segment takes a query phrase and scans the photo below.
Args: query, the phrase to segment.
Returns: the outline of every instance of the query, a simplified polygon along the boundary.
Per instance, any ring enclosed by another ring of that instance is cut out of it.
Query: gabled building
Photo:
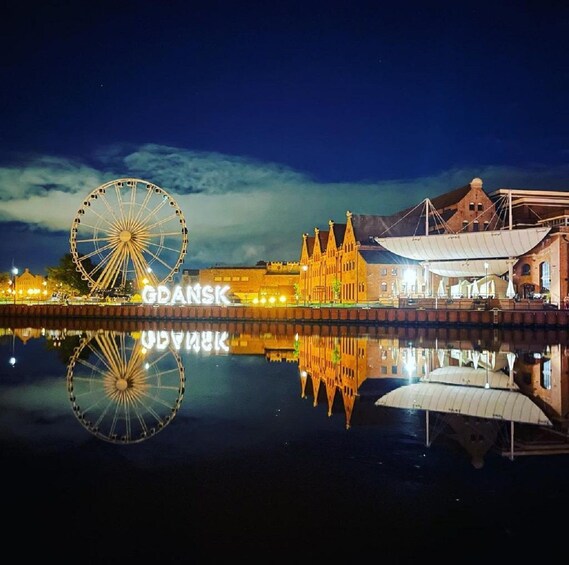
[[[412,297],[450,296],[450,290],[461,284],[479,294],[481,289],[488,296],[503,286],[496,284],[496,275],[508,281],[506,296],[545,296],[552,302],[559,304],[568,293],[568,277],[569,194],[560,192],[503,189],[487,195],[481,179],[475,178],[468,184],[389,216],[357,214],[348,211],[341,233],[334,230],[336,225],[331,219],[326,237],[316,227],[312,254],[305,233],[301,255],[306,299],[310,302],[338,301],[342,303],[381,303],[403,296]],[[438,238],[428,239],[433,235],[450,236],[442,247]],[[515,245],[493,245],[501,240],[514,240]],[[528,224],[542,229],[520,229]],[[461,246],[450,239],[462,237]],[[519,229],[515,234],[504,232],[512,229]]]

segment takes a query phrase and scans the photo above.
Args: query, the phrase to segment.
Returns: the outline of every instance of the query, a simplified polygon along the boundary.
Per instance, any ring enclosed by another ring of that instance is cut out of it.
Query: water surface
[[[453,337],[433,330],[376,329],[372,331],[256,325],[143,326],[126,331],[96,328],[32,327],[1,328],[0,411],[8,545],[29,556],[95,563],[115,563],[131,560],[173,562],[243,558],[249,559],[364,558],[411,561],[431,555],[469,562],[497,556],[525,557],[562,537],[566,522],[561,517],[569,500],[565,418],[569,401],[566,334],[464,332]]]

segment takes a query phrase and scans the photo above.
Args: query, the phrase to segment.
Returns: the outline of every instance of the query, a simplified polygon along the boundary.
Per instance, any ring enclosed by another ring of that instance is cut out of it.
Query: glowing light
[[[171,289],[163,285],[157,287],[146,285],[142,291],[142,301],[146,304],[182,304],[227,305],[231,303],[226,296],[230,286],[217,286],[213,287],[209,285],[202,286],[198,283],[193,286],[189,285],[184,288],[178,285]]]
[[[412,284],[415,282],[416,278],[416,273],[415,271],[411,269],[407,269],[404,274],[404,278],[407,284]]]

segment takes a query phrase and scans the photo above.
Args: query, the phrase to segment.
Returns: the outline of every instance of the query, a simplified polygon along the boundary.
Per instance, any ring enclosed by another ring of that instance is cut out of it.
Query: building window
[[[484,229],[486,232],[489,228],[489,223],[488,221],[484,221]]]
[[[223,279],[222,278],[221,276],[214,276],[214,282],[219,282]]]
[[[240,279],[241,278],[237,276],[233,276],[232,279],[232,281],[239,281]]]
[[[522,266],[521,271],[522,276],[527,276],[531,274],[531,267],[528,263],[524,263]]]
[[[469,205],[469,209],[470,211],[474,211],[475,210],[475,206],[474,202],[470,202]]]
[[[542,371],[541,378],[541,386],[547,390],[551,390],[552,386],[552,373],[551,360],[546,359],[541,367]]]
[[[224,282],[229,282],[231,279],[231,277],[229,276],[224,276],[223,279]]]
[[[484,211],[483,210],[483,205],[482,203],[478,203],[477,206],[477,210],[480,212]]]
[[[240,278],[242,279],[240,280],[245,281],[249,281],[249,277],[248,276],[244,276]]]
[[[382,268],[381,271],[381,276],[386,276],[387,274],[387,268]]]
[[[479,230],[479,223],[476,219],[473,223],[473,230],[474,232],[478,232]]]
[[[397,274],[397,268],[392,268],[391,273],[392,276],[397,276],[398,272]]]
[[[548,262],[544,262],[540,264],[540,285],[541,287],[540,292],[548,292],[550,289],[550,266]]]
[[[465,231],[466,231],[466,229],[468,225],[468,220],[463,220],[462,225],[462,230]]]
[[[386,282],[382,282],[381,285],[381,291],[382,293],[386,293],[387,291],[387,284]]]

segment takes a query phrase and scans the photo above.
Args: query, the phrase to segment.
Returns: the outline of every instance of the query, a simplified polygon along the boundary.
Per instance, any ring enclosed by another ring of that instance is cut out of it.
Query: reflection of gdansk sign
[[[174,305],[228,305],[230,302],[226,295],[229,290],[230,286],[214,286],[207,285],[203,286],[198,283],[184,287],[177,285],[172,290],[164,285],[160,285],[156,287],[150,286],[145,286],[142,291],[142,299],[143,303],[148,304]]]
[[[209,353],[229,352],[229,348],[226,342],[229,337],[228,332],[210,331],[195,331],[191,332],[179,331],[160,331],[148,330],[141,333],[141,342],[144,348],[148,350],[166,350],[171,344],[175,350],[183,349],[187,351],[192,351],[196,353],[204,352]]]

